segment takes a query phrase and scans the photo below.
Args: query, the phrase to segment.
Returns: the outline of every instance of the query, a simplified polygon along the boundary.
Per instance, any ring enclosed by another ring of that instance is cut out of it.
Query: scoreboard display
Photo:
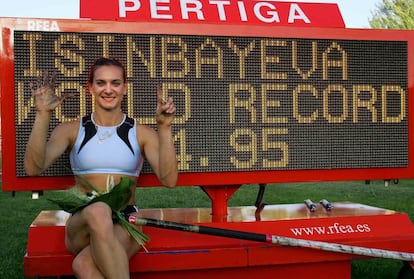
[[[398,170],[400,176],[383,178],[398,178],[409,176],[412,138],[412,125],[409,107],[412,102],[412,67],[410,72],[412,41],[396,38],[347,36],[347,29],[340,35],[319,36],[324,30],[315,33],[295,32],[278,34],[277,28],[259,28],[260,32],[242,32],[246,25],[238,31],[226,32],[196,32],[175,30],[166,32],[135,32],[110,30],[62,31],[55,32],[45,31],[13,30],[14,73],[13,95],[15,139],[15,180],[27,178],[23,166],[25,146],[34,120],[35,110],[29,84],[41,76],[44,71],[54,72],[57,78],[55,91],[57,95],[75,94],[52,114],[51,129],[59,123],[76,119],[92,111],[92,99],[85,86],[90,65],[99,56],[117,57],[126,67],[128,91],[123,104],[125,112],[142,124],[155,127],[156,87],[161,86],[164,97],[173,97],[177,110],[173,128],[180,174],[184,178],[200,174],[217,178],[219,183],[232,183],[227,179],[219,181],[224,177],[256,176],[257,182],[277,182],[304,172],[312,180],[323,180],[337,173],[345,174],[350,179],[359,179],[362,172],[370,179],[385,171]],[[67,156],[63,156],[43,176],[71,176]],[[151,168],[145,164],[143,173],[151,176]],[[353,178],[351,173],[359,173]]]

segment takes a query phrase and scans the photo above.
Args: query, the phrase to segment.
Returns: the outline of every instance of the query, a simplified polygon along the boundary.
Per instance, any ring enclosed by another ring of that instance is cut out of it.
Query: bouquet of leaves
[[[105,192],[98,189],[86,180],[79,177],[84,185],[91,189],[92,195],[88,196],[80,193],[77,189],[73,188],[67,190],[53,191],[52,195],[47,199],[59,206],[63,210],[72,214],[73,214],[91,204],[97,202],[105,202],[112,210],[112,217],[115,221],[119,222],[128,233],[140,245],[147,251],[144,244],[149,241],[149,237],[136,227],[128,222],[128,221],[121,211],[127,206],[131,196],[131,191],[130,187],[135,183],[130,179],[123,176],[118,184],[114,185],[113,178],[108,176],[107,183],[107,191]]]

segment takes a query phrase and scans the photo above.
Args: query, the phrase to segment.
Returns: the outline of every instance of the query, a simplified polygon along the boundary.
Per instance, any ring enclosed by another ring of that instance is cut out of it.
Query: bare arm
[[[149,128],[146,131],[144,150],[147,159],[162,184],[168,187],[172,187],[176,185],[178,174],[178,168],[175,147],[171,127],[176,109],[172,98],[169,98],[164,102],[160,88],[158,88],[157,95],[157,108],[156,112],[157,132],[156,132]]]
[[[38,81],[36,85],[31,84],[32,92],[35,101],[36,111],[36,115],[31,134],[26,147],[26,151],[24,159],[24,165],[26,173],[31,176],[40,174],[48,167],[65,151],[69,144],[70,140],[68,132],[66,132],[63,125],[58,126],[52,133],[48,142],[47,138],[51,115],[54,109],[62,103],[62,101],[70,96],[60,97],[55,96],[53,92],[54,82],[54,77],[45,73],[43,79]]]

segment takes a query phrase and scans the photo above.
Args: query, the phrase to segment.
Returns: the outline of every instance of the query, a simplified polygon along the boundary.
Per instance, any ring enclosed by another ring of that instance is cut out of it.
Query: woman
[[[147,126],[138,124],[121,111],[121,104],[127,90],[125,68],[117,59],[103,57],[96,60],[89,71],[88,88],[94,99],[94,112],[80,119],[59,124],[52,132],[48,140],[47,136],[51,114],[66,98],[53,95],[53,85],[48,76],[44,77],[45,82],[36,89],[32,89],[37,111],[32,131],[27,144],[24,164],[27,175],[39,175],[67,150],[69,150],[72,169],[75,175],[83,179],[76,179],[78,189],[86,194],[91,190],[83,184],[86,180],[100,190],[106,191],[109,179],[112,185],[119,183],[121,177],[127,177],[136,182],[140,172],[143,158],[147,160],[162,184],[168,187],[175,186],[177,179],[177,163],[171,127],[176,109],[171,97],[163,101],[161,92],[157,91],[157,103],[156,114],[157,132]],[[68,219],[66,226],[66,246],[75,256],[72,266],[75,275],[79,278],[129,278],[129,258],[139,250],[139,246],[120,225],[113,223],[111,209],[106,203],[96,202],[77,212]],[[136,211],[135,202],[135,186],[131,186],[132,195],[124,214],[132,214]]]

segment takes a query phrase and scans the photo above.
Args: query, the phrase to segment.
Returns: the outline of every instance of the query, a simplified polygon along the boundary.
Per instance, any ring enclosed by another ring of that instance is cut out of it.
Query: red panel
[[[298,247],[291,247],[178,231],[174,231],[149,227],[145,227],[144,231],[152,238],[147,246],[149,253],[141,250],[130,261],[130,272],[139,274],[146,278],[164,278],[168,272],[174,279],[179,276],[196,275],[202,276],[219,274],[229,274],[230,278],[237,275],[244,279],[254,271],[263,274],[287,274],[292,278],[299,278],[305,275],[332,274],[335,270],[343,272],[339,278],[350,278],[350,264],[351,260],[362,256],[330,252],[314,249]],[[381,215],[337,216],[330,218],[303,218],[299,219],[250,222],[205,223],[206,225],[219,228],[292,237],[292,228],[326,228],[325,233],[296,236],[297,238],[329,242],[342,244],[413,253],[414,249],[414,227],[406,214],[395,213]],[[38,275],[47,276],[69,274],[72,257],[66,250],[64,246],[64,226],[53,226],[45,221],[56,222],[52,215],[40,216],[29,229],[28,246],[24,261],[25,276],[33,276]],[[182,213],[174,216],[170,215],[168,220],[177,221],[184,217],[188,209],[182,209]],[[365,232],[355,231],[358,225],[365,225]],[[143,210],[144,217],[151,212],[155,210]],[[174,211],[181,211],[178,209],[170,209]],[[197,215],[197,211],[190,213]],[[43,220],[43,225],[38,219]]]
[[[131,275],[131,278],[158,279],[171,279],[194,278],[200,279],[223,278],[230,278],[247,279],[256,278],[259,276],[263,278],[317,278],[321,277],[321,273],[325,277],[339,279],[347,279],[351,278],[351,266],[349,261],[341,261],[335,262],[311,263],[312,264],[302,263],[298,265],[260,266],[253,266],[237,268],[218,269],[192,270],[171,271],[157,272],[145,272],[135,273]]]
[[[45,255],[37,257],[35,256],[33,257],[26,254],[24,258],[24,276],[29,277],[43,277],[61,275],[69,275],[73,274],[72,267],[73,256],[68,254],[58,256],[54,255]]]
[[[56,255],[69,254],[65,246],[65,226],[42,226],[36,227],[30,226],[28,234],[28,238],[27,253],[30,257],[43,256],[47,254],[51,256]]]
[[[226,1],[227,4],[219,5],[215,5],[206,0],[193,1],[199,4],[196,9],[196,4],[187,4],[181,5],[182,1],[169,1],[163,4],[155,1],[107,1],[105,5],[101,5],[100,0],[80,0],[80,17],[98,20],[118,20],[140,22],[187,23],[194,23],[203,24],[210,23],[223,25],[227,24],[244,25],[251,25],[305,27],[335,27],[344,28],[345,25],[337,4],[329,3],[307,3],[268,1],[251,1],[247,0],[241,1]],[[186,12],[188,11],[188,18],[185,18]]]

